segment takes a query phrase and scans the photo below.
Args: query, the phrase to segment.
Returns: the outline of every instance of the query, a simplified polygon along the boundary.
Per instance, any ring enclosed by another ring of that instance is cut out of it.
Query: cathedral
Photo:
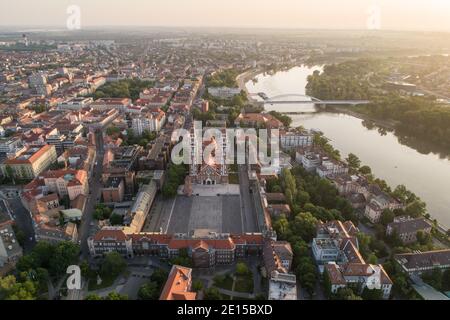
[[[217,129],[214,130],[220,130],[221,134],[219,137],[212,136],[212,137],[203,139],[203,134],[208,128],[200,130],[194,126],[191,136],[192,161],[190,167],[190,180],[192,184],[203,185],[213,185],[228,184],[228,172],[225,160],[226,150],[226,132],[225,128]],[[201,159],[201,161],[195,160],[197,155],[197,159]],[[197,136],[201,134],[201,139]]]

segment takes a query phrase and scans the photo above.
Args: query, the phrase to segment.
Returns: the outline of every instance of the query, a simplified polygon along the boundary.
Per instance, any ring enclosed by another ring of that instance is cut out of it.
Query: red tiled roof
[[[191,275],[192,269],[174,265],[172,268],[168,278],[161,294],[159,300],[195,300],[196,296],[196,292],[190,292]]]
[[[123,230],[117,229],[102,229],[96,233],[94,237],[94,241],[105,241],[109,240],[120,241],[125,241],[127,238]]]

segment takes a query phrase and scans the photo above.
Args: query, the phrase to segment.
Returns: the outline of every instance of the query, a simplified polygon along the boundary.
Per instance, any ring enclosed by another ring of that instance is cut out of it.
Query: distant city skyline
[[[254,0],[229,0],[225,1],[213,0],[153,0],[149,1],[139,0],[63,0],[59,1],[47,0],[32,1],[24,0],[3,0],[0,4],[0,26],[49,26],[65,28],[68,16],[67,9],[70,5],[77,5],[81,10],[81,27],[124,26],[205,27],[266,28],[325,29],[366,29],[373,25],[376,29],[391,30],[450,31],[450,0],[332,0]]]

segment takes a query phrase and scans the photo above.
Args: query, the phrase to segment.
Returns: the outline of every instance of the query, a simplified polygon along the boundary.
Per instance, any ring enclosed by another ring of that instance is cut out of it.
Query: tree
[[[198,280],[194,280],[192,284],[192,289],[193,291],[198,293],[199,292],[204,289],[203,288],[204,286],[202,281]]]
[[[127,265],[125,259],[119,253],[115,252],[111,252],[107,254],[106,255],[103,262],[101,266],[101,274],[104,276],[117,276],[123,272],[126,268]]]
[[[368,256],[367,261],[370,264],[374,264],[374,265],[378,263],[378,257],[373,253],[372,253]]]
[[[118,214],[112,214],[110,218],[110,221],[111,225],[115,226],[119,225],[123,225],[123,216],[122,216]]]
[[[111,126],[106,129],[106,133],[108,136],[112,136],[113,135],[118,134],[120,133],[120,129],[117,127],[113,125]]]
[[[73,243],[69,241],[65,241],[57,244],[54,251],[53,255],[49,258],[50,268],[50,274],[57,276],[59,276],[65,273],[69,265],[75,264],[78,258],[80,251],[79,245]]]
[[[380,289],[370,289],[366,287],[365,287],[361,295],[361,297],[365,300],[381,300],[383,297],[383,291]]]
[[[111,292],[103,299],[106,300],[127,300],[129,299],[127,295],[123,295],[116,292]]]
[[[356,171],[357,170],[360,168],[361,162],[359,158],[354,154],[352,153],[350,153],[346,159],[347,162],[350,168]]]
[[[166,270],[162,269],[156,269],[151,276],[151,281],[157,283],[158,287],[159,288],[161,289],[164,285],[167,279],[169,274]]]
[[[108,207],[103,204],[97,204],[93,215],[94,219],[99,220],[105,220],[110,218],[112,213],[112,212],[111,208]]]
[[[300,282],[301,286],[305,288],[311,296],[314,292],[317,280],[317,270],[314,262],[312,258],[306,255],[300,257],[295,255],[295,264],[296,266],[295,271],[296,275]]]
[[[386,226],[394,221],[395,217],[395,215],[393,211],[388,209],[385,209],[382,213],[380,219],[380,223],[385,226]]]
[[[86,278],[89,278],[91,275],[91,270],[88,261],[84,260],[80,263],[80,268],[82,276]]]
[[[289,222],[285,216],[283,216],[274,221],[274,228],[278,235],[281,239],[287,239],[288,237],[289,226]]]
[[[50,243],[46,241],[39,241],[33,249],[31,255],[31,257],[34,262],[34,268],[36,268],[40,266],[45,268],[49,268],[50,266],[50,261],[51,257],[55,254],[55,246]],[[25,271],[27,270],[22,270]]]
[[[348,288],[339,288],[336,293],[333,297],[334,300],[362,300],[362,298],[354,293],[352,289],[347,287]]]
[[[310,202],[310,197],[309,193],[305,191],[299,190],[296,195],[296,203],[302,206],[303,206],[307,203]]]
[[[0,299],[9,300],[34,300],[36,297],[37,289],[36,285],[33,281],[29,280],[25,280],[24,282],[18,282],[14,276],[10,275],[0,279]]]
[[[309,242],[315,237],[316,233],[316,228],[318,221],[311,213],[307,212],[298,214],[292,223],[292,228],[293,232],[301,237],[304,241]]]
[[[140,300],[158,300],[160,292],[159,288],[157,283],[152,281],[145,284],[141,286],[138,292],[138,296]]]
[[[406,207],[405,211],[405,215],[406,214],[414,218],[417,218],[425,214],[426,212],[426,205],[423,201],[416,199]]]
[[[173,265],[178,265],[186,267],[192,267],[193,263],[191,257],[189,257],[188,251],[185,249],[180,249],[179,252],[178,256],[170,260]]]
[[[372,171],[370,167],[366,165],[363,166],[359,168],[359,172],[364,175],[368,175],[372,174]]]
[[[204,292],[204,300],[210,300],[208,301],[215,300],[222,300],[222,297],[218,289],[214,287],[213,287],[206,289]]]
[[[245,263],[240,262],[236,264],[236,274],[240,276],[244,276],[248,274],[249,274],[250,271],[248,267]]]
[[[424,245],[424,246],[432,243],[432,238],[431,234],[421,230],[417,231],[417,240],[420,245]]]
[[[99,295],[95,294],[90,294],[86,296],[85,299],[86,300],[103,300]]]

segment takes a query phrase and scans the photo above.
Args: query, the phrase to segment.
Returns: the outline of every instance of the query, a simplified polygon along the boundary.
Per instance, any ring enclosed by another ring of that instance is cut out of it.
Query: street
[[[82,220],[81,221],[79,229],[79,238],[81,250],[81,260],[86,260],[89,256],[89,250],[87,242],[88,237],[90,236],[91,224],[93,221],[93,214],[95,206],[100,202],[101,198],[101,192],[102,186],[101,182],[102,172],[103,166],[102,165],[104,152],[102,131],[96,131],[96,146],[97,150],[96,157],[96,163],[93,170],[92,175],[90,182],[89,188],[90,190]]]
[[[246,232],[258,232],[258,225],[256,219],[256,212],[254,204],[253,199],[250,194],[250,184],[248,176],[248,170],[246,165],[239,165],[239,180],[240,188],[242,219],[243,219],[242,223]]]
[[[20,198],[12,198],[14,199],[2,200],[2,205],[10,214],[13,218],[19,230],[23,231],[25,235],[24,244],[23,248],[25,253],[30,252],[34,246],[35,242],[35,232],[32,218],[30,213],[22,204]]]

